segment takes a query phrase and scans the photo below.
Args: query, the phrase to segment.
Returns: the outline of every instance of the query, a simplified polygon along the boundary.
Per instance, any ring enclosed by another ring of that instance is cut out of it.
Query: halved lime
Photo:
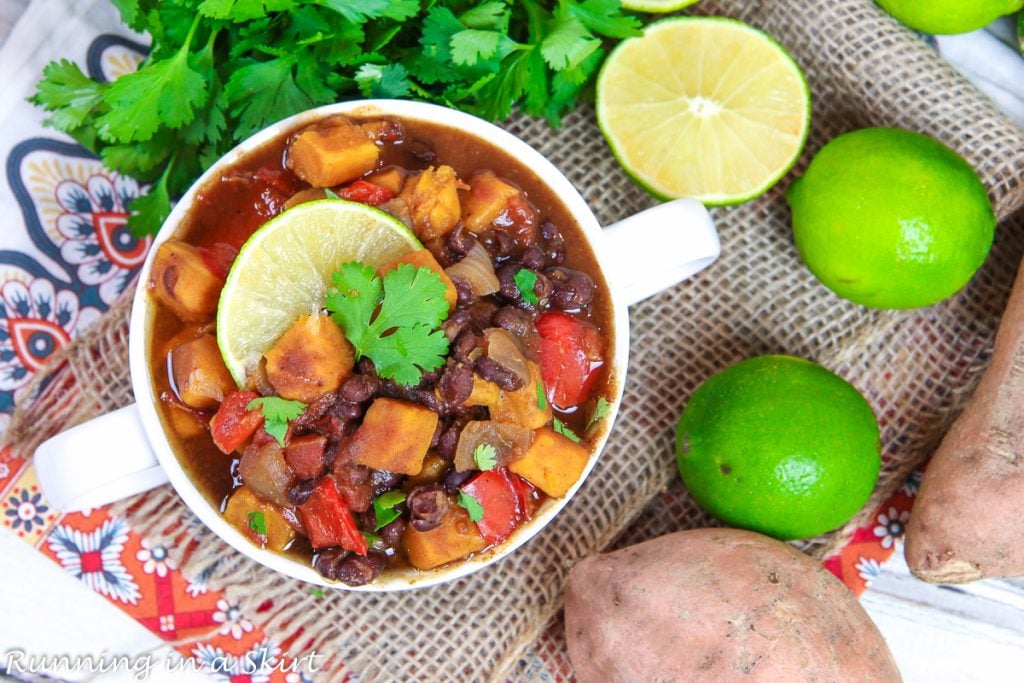
[[[770,36],[739,21],[715,17],[675,17],[651,23],[640,37],[624,40],[607,58],[597,81],[597,115],[599,124],[618,162],[641,186],[660,198],[692,197],[708,204],[733,204],[762,195],[792,167],[804,146],[810,123],[810,93],[803,73],[786,51]]]
[[[675,11],[694,4],[699,0],[623,0],[621,3],[622,8],[630,11],[634,11],[650,13],[665,13]]]
[[[242,247],[229,272],[220,297],[217,313],[217,340],[226,366],[239,386],[258,365],[261,357],[300,315],[315,313],[321,309],[333,272],[346,262],[358,261],[375,267],[423,246],[403,223],[382,211],[363,204],[341,200],[327,199],[300,204],[273,218],[254,233]]]

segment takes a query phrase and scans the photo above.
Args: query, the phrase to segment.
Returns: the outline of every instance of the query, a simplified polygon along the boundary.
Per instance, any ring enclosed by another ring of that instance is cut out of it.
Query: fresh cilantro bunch
[[[92,80],[72,61],[51,62],[45,69],[32,101],[51,113],[48,124],[67,133],[99,156],[108,168],[152,184],[149,194],[132,201],[130,225],[137,233],[155,233],[169,212],[171,199],[181,195],[205,168],[240,141],[269,124],[311,107],[357,97],[415,97],[462,109],[494,121],[506,118],[517,104],[530,115],[546,117],[554,126],[573,107],[606,55],[606,41],[638,34],[639,20],[622,12],[618,0],[457,2],[425,0],[113,0],[127,26],[150,35],[153,47],[137,71],[109,83]]]
[[[357,358],[365,356],[372,360],[378,374],[407,386],[418,384],[424,370],[433,370],[443,366],[448,350],[448,341],[443,331],[438,328],[448,314],[449,305],[445,298],[445,286],[440,277],[428,268],[403,264],[379,277],[372,267],[356,262],[344,264],[333,276],[334,289],[327,293],[326,306],[355,349]]]

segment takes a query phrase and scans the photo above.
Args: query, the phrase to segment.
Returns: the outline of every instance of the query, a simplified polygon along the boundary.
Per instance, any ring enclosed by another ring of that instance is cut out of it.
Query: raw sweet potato
[[[945,437],[928,466],[907,527],[905,553],[908,566],[917,578],[934,583],[962,583],[984,578],[1024,576],[1024,517],[1020,516],[1024,503],[1024,270],[1015,283],[996,338],[992,360],[970,402]]]
[[[730,529],[701,529],[674,533],[611,553],[587,558],[571,569],[566,587],[565,624],[569,655],[580,683],[632,683],[642,681],[754,681],[777,682],[830,681],[882,683],[902,680],[884,639],[852,593],[838,579],[814,561],[785,543],[749,531]]]

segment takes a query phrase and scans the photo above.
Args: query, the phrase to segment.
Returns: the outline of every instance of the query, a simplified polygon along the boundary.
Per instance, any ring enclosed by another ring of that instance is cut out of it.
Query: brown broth
[[[587,318],[600,329],[606,345],[605,360],[589,403],[573,414],[560,412],[556,415],[579,435],[585,433],[593,403],[599,395],[610,398],[616,394],[611,373],[614,340],[610,294],[605,280],[591,250],[575,220],[559,198],[526,166],[500,148],[460,130],[423,121],[403,120],[406,141],[426,141],[437,155],[431,165],[446,164],[455,168],[459,178],[468,179],[477,171],[489,170],[519,186],[541,216],[559,226],[566,243],[566,267],[589,273],[597,285]],[[292,133],[285,133],[249,155],[225,174],[204,186],[197,194],[192,210],[174,236],[201,247],[224,241],[238,249],[254,231],[279,210],[280,201],[262,184],[243,180],[266,168],[282,173],[278,181],[297,190],[306,186],[283,167],[284,151]],[[212,506],[222,509],[227,496],[237,485],[237,456],[220,453],[205,430],[190,437],[174,426],[176,408],[157,400],[168,437],[184,469]],[[190,333],[190,326],[157,304],[152,328],[151,361],[155,395],[170,391],[166,357],[172,347]],[[395,144],[382,155],[382,166],[398,165],[415,171],[429,165],[404,153]],[[310,548],[303,538],[292,550],[308,557]]]

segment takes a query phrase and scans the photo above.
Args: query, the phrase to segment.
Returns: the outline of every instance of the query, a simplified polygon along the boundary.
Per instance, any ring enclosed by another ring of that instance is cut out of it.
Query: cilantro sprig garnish
[[[469,517],[472,522],[478,522],[482,520],[484,515],[484,509],[480,502],[473,496],[464,492],[460,491],[457,498],[457,503],[467,511]]]
[[[406,500],[406,494],[400,491],[387,491],[374,499],[372,503],[376,522],[374,527],[374,531],[378,531],[397,519],[401,516],[401,512],[395,508]]]
[[[598,398],[593,412],[587,425],[588,430],[598,422],[608,415],[612,405],[603,396]]]
[[[555,432],[569,439],[575,443],[579,444],[581,443],[581,439],[574,431],[558,418],[554,418],[552,426]]]
[[[130,225],[135,232],[155,232],[170,211],[170,205],[203,171],[238,142],[271,123],[311,107],[357,97],[412,97],[451,106],[494,120],[503,120],[518,106],[530,116],[544,117],[554,125],[584,97],[613,40],[640,34],[640,20],[622,11],[618,0],[503,1],[340,0],[114,0],[124,22],[135,31],[149,33],[152,49],[136,71],[108,83],[91,79],[71,61],[52,62],[45,68],[32,101],[49,112],[48,125],[64,132],[102,158],[106,167],[152,185],[148,195],[132,201]]]
[[[261,511],[251,511],[247,513],[247,524],[250,529],[260,535],[265,537],[267,534],[266,522],[264,513]]]
[[[447,316],[449,307],[445,298],[445,286],[439,276],[428,268],[402,264],[380,277],[372,267],[356,262],[344,264],[333,276],[334,288],[326,296],[326,306],[355,349],[357,358],[365,356],[372,360],[378,375],[408,386],[418,385],[424,370],[429,371],[443,366],[448,350],[448,340],[438,327]]]
[[[299,401],[287,400],[279,397],[269,396],[252,400],[246,407],[247,411],[259,409],[263,414],[265,419],[264,426],[265,431],[277,440],[280,445],[284,446],[289,422],[299,417],[306,409],[306,404]]]
[[[515,285],[520,292],[525,302],[536,305],[540,302],[535,291],[535,287],[538,279],[536,273],[530,270],[524,268],[517,271],[513,278]]]
[[[473,458],[478,468],[482,471],[488,471],[494,469],[497,465],[497,449],[492,444],[486,443],[480,443],[475,448],[473,454]]]

